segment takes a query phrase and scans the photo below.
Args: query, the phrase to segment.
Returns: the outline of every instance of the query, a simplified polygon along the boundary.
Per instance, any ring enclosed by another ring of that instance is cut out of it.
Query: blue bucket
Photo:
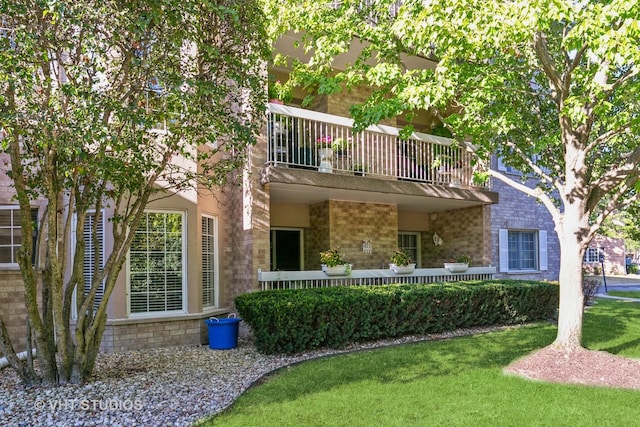
[[[223,318],[221,319],[214,317],[204,320],[208,327],[208,333],[209,349],[229,349],[237,347],[239,323],[241,319],[237,318],[232,314],[233,317]]]

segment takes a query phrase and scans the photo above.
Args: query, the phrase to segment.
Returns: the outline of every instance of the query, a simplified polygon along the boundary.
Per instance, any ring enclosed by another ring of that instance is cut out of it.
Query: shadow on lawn
[[[266,404],[298,399],[301,395],[322,392],[352,382],[375,381],[382,383],[407,383],[435,376],[455,376],[473,369],[500,369],[513,361],[535,350],[551,343],[555,337],[556,329],[553,325],[535,325],[504,331],[433,341],[422,342],[362,351],[303,362],[305,367],[287,367],[276,371],[259,382],[264,396],[260,403]],[[278,381],[268,381],[272,376],[276,376],[284,371],[292,379],[286,388],[279,387]],[[300,376],[299,382],[294,378]]]
[[[636,337],[640,336],[640,322],[638,321],[640,313],[640,304],[636,302],[609,300],[599,300],[596,305],[590,308],[585,315],[583,326],[583,345],[588,348],[602,350],[615,354],[624,355],[625,351],[636,348],[635,354],[640,353],[640,337],[625,342],[612,344],[608,342],[618,340],[621,336]]]
[[[320,394],[352,385],[348,390],[367,390],[368,384],[374,382],[390,385],[416,383],[416,387],[436,387],[450,393],[450,389],[442,388],[442,382],[451,382],[461,387],[475,387],[482,396],[490,390],[482,391],[482,387],[493,387],[493,382],[502,376],[501,369],[515,360],[549,344],[556,338],[556,325],[538,324],[509,330],[448,339],[420,342],[326,357],[283,368],[255,383],[260,386],[255,395],[247,396],[247,405],[259,407],[295,401],[307,395]],[[632,357],[640,357],[640,306],[611,300],[601,300],[585,313],[583,341],[587,348],[604,350],[614,353],[625,353]],[[538,396],[547,394],[550,388],[513,378],[499,383],[516,395],[512,397],[521,400],[523,407]],[[559,408],[562,412],[576,391],[569,387],[560,389],[559,400],[555,400],[543,411],[552,413]],[[243,407],[242,398],[226,410],[227,414]],[[554,425],[576,425],[573,418]],[[531,395],[518,396],[522,387],[527,387]],[[580,400],[572,406],[577,412],[582,404]],[[282,382],[277,378],[281,373],[286,375]],[[613,391],[607,391],[606,397]],[[466,390],[459,390],[463,395]],[[391,389],[399,390],[401,386]]]

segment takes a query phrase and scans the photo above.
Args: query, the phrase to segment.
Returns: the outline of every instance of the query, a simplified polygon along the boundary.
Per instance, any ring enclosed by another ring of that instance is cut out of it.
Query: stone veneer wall
[[[371,93],[371,88],[364,86],[360,86],[348,89],[343,88],[343,90],[337,93],[329,95],[316,96],[309,108],[314,111],[322,112],[345,117],[350,117],[349,109],[352,105],[364,103]],[[391,126],[397,126],[397,120],[393,118],[381,121],[380,123]]]
[[[5,271],[0,271],[0,314],[5,324],[13,345],[15,351],[20,352],[26,350],[26,309],[24,303],[24,288],[22,276],[19,270]]]
[[[490,246],[490,213],[484,205],[468,208],[436,213],[431,215],[430,226],[430,231],[423,236],[422,254],[423,254],[422,264],[423,268],[435,268],[442,267],[444,262],[448,262],[455,257],[465,253],[471,255],[473,266],[486,266],[491,263],[489,250]],[[442,245],[436,247],[433,243],[433,236],[436,232],[443,240]]]
[[[354,269],[364,269],[387,268],[392,251],[397,247],[398,213],[396,205],[350,202],[344,201],[330,200],[310,207],[310,215],[311,227],[307,234],[305,264],[305,269],[318,270],[320,265],[319,252],[335,247],[343,253],[346,260],[352,264]],[[370,239],[372,243],[372,253],[365,253],[361,250],[364,239]]]
[[[100,351],[108,353],[135,350],[174,346],[195,345],[206,343],[206,325],[203,320],[209,316],[201,318],[193,318],[181,320],[171,319],[162,320],[152,319],[141,321],[127,321],[123,323],[108,323],[101,344]]]
[[[309,206],[309,210],[310,226],[308,230],[305,230],[305,261],[304,270],[316,270],[320,269],[320,264],[319,253],[330,248],[330,219],[329,214],[330,208],[329,201],[328,201]]]
[[[220,307],[228,307],[230,312],[235,312],[234,298],[241,294],[258,290],[257,273],[259,268],[267,272],[270,268],[270,216],[269,211],[270,201],[268,187],[262,186],[260,179],[267,157],[266,127],[255,145],[249,148],[249,167],[244,171],[239,171],[235,182],[228,186],[225,191],[225,222],[226,228],[220,232],[225,233],[225,241],[229,243],[223,248],[219,262],[220,270]],[[243,322],[241,322],[241,334],[245,332]]]

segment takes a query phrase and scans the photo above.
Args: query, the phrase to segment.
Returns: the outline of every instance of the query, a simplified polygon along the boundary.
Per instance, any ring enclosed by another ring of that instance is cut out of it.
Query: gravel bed
[[[494,327],[467,329],[441,334],[405,337],[355,345],[339,350],[320,350],[294,355],[264,355],[257,352],[252,341],[239,339],[238,348],[227,350],[212,350],[205,346],[189,346],[106,354],[98,356],[94,381],[84,385],[70,385],[53,388],[34,387],[28,389],[22,386],[16,374],[9,368],[0,371],[0,426],[32,426],[188,426],[206,416],[215,414],[225,409],[244,391],[263,376],[279,368],[305,360],[322,356],[385,346],[485,332],[498,329]]]

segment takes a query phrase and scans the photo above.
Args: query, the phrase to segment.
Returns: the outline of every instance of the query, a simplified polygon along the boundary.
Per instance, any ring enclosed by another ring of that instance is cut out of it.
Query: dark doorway
[[[298,271],[302,270],[301,265],[301,230],[287,229],[276,229],[271,231],[271,271]]]

